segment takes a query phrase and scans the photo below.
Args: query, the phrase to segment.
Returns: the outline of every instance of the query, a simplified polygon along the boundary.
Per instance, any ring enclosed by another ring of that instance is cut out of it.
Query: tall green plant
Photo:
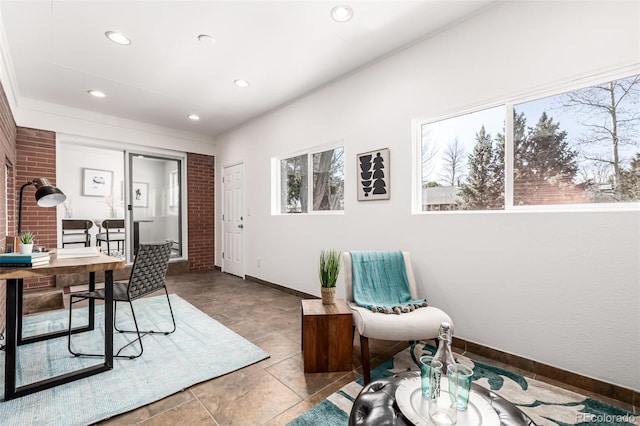
[[[319,274],[321,286],[325,288],[331,288],[336,287],[336,283],[341,265],[341,255],[339,251],[333,250],[323,250],[320,255],[319,270]]]

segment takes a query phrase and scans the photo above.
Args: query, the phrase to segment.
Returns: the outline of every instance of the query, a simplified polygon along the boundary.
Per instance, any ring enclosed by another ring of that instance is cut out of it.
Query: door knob
[[[241,224],[240,225],[239,223],[238,228],[242,228],[241,229],[245,227]]]

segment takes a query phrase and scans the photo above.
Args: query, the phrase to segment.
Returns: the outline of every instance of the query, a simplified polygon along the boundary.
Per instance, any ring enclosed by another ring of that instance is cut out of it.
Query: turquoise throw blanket
[[[412,300],[409,283],[407,276],[403,255],[401,251],[393,252],[356,251],[350,252],[352,263],[353,285],[353,294],[355,303],[374,312],[393,313],[399,314],[405,312],[409,312],[420,307],[427,306],[426,299],[420,299]]]

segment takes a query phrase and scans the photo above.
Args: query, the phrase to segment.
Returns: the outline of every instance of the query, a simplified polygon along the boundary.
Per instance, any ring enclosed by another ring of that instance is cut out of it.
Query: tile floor
[[[215,271],[168,276],[167,281],[169,291],[178,295],[269,353],[271,357],[261,362],[224,376],[191,387],[159,401],[99,423],[103,425],[284,425],[318,403],[343,386],[361,375],[359,340],[356,335],[353,353],[353,370],[344,372],[304,374],[301,347],[301,299],[285,292]],[[403,343],[370,340],[372,365],[376,366],[407,346]],[[634,409],[616,401],[608,401],[627,409]],[[531,373],[518,371],[531,378]]]

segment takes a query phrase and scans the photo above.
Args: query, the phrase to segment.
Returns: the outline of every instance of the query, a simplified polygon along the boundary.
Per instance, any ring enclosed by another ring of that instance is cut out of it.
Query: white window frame
[[[330,144],[319,146],[304,150],[273,157],[271,162],[272,176],[272,186],[271,190],[272,196],[272,215],[288,216],[321,215],[340,215],[344,214],[345,209],[339,210],[313,210],[313,204],[309,202],[308,211],[299,213],[289,213],[281,211],[282,196],[281,161],[284,160],[304,155],[307,157],[308,170],[307,177],[308,181],[307,190],[307,198],[310,202],[313,198],[313,155],[326,151],[338,148],[342,148],[344,153],[346,150],[342,139]],[[344,168],[347,168],[345,160]],[[346,176],[344,169],[343,176]]]

